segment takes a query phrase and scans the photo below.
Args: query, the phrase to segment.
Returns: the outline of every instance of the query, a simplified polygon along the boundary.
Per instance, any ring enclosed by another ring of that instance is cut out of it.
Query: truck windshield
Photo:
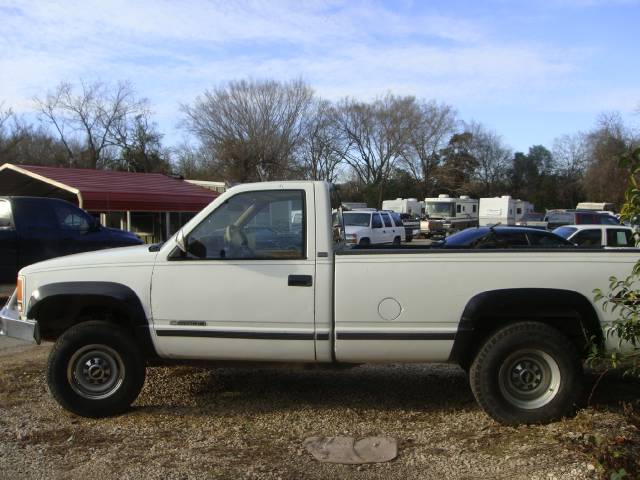
[[[344,212],[343,217],[345,226],[354,226],[369,227],[371,215],[368,213],[358,213]]]
[[[449,202],[426,202],[426,211],[429,216],[437,216],[450,217],[455,216],[454,211],[454,204]]]

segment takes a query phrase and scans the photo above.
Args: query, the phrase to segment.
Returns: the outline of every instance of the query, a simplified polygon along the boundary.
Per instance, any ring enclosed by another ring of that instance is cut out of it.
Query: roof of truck
[[[117,171],[25,165],[15,165],[7,163],[0,166],[0,195],[18,195],[62,198],[73,202],[86,210],[103,212],[112,211],[172,211],[197,212],[203,208],[220,194],[180,179],[157,173],[140,173]]]

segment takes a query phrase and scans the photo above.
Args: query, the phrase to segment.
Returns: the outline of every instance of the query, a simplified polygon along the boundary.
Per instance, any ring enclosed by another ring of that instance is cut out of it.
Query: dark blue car
[[[0,283],[14,283],[20,268],[47,259],[70,254],[101,249],[142,244],[141,239],[133,233],[101,226],[98,221],[83,210],[64,200],[38,197],[0,197]]]

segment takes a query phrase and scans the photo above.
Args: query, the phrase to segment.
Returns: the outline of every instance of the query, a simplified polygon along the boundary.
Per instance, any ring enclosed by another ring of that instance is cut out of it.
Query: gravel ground
[[[555,479],[599,478],[601,471],[581,446],[595,437],[603,439],[636,436],[637,432],[614,407],[617,401],[639,397],[640,385],[613,378],[604,380],[592,400],[593,407],[581,411],[575,418],[545,426],[502,427],[483,414],[474,401],[463,372],[456,367],[444,365],[364,366],[347,370],[289,369],[205,369],[181,367],[149,369],[145,388],[132,410],[125,415],[96,421],[67,414],[49,397],[43,374],[50,346],[23,346],[0,341],[0,479],[92,478],[97,479],[333,479]],[[399,440],[399,457],[390,463],[355,466],[317,463],[301,445],[307,436],[391,436]]]

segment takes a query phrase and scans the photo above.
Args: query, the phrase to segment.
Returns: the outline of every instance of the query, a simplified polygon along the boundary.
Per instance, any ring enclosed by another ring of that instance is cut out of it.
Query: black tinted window
[[[512,232],[496,234],[496,238],[498,242],[498,247],[529,246],[525,233]]]
[[[601,222],[602,224],[611,225],[619,225],[620,223],[616,217],[609,215],[603,215],[601,218]]]
[[[527,235],[532,246],[539,246],[543,247],[548,246],[566,246],[571,244],[567,241],[565,239],[553,234],[544,232],[536,233],[532,233],[530,231]]]
[[[602,235],[600,229],[589,229],[580,231],[571,239],[572,242],[580,246],[602,246]]]
[[[5,200],[0,200],[0,228],[7,227],[11,227],[11,205],[9,201]]]
[[[18,199],[14,204],[14,208],[19,212],[14,212],[16,216],[16,222],[19,222],[19,228],[31,230],[50,230],[56,228],[55,215],[50,207],[50,203],[47,199],[29,198]]]
[[[384,221],[385,227],[393,227],[393,225],[390,217],[389,214],[385,213],[381,214],[381,215]]]
[[[624,229],[607,229],[607,246],[614,247],[634,247],[635,245],[632,232],[628,230]]]
[[[90,224],[87,215],[81,210],[69,204],[59,202],[55,202],[52,206],[56,217],[58,227],[64,230],[71,230],[81,232],[88,232]]]
[[[382,228],[382,222],[379,214],[373,214],[372,217],[372,228]]]

